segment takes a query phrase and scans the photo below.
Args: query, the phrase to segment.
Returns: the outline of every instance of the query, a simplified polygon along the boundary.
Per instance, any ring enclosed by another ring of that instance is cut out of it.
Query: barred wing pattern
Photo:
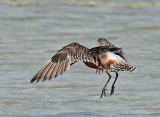
[[[107,50],[112,52],[120,56],[124,59],[126,60],[124,56],[122,55],[124,54],[122,50],[122,48],[119,48],[114,45],[107,40],[103,38],[99,38],[97,41],[101,44],[104,49],[105,46],[106,50]]]
[[[117,47],[105,39],[103,38],[99,38],[97,41],[103,46],[107,46],[109,48],[114,48]]]
[[[99,57],[94,53],[93,53],[87,48],[77,43],[72,43],[64,47],[60,50],[45,64],[31,80],[30,82],[33,83],[34,81],[38,82],[41,78],[44,81],[48,79],[50,80],[54,77],[58,77],[56,76],[60,75],[66,71],[70,66],[76,62],[81,61],[86,62],[90,62],[98,66],[100,66],[101,63]]]
[[[136,68],[136,67],[133,66],[127,63],[125,64],[121,65],[123,64],[114,64],[110,66],[110,71],[113,72],[123,71],[127,71],[131,72],[137,69]]]
[[[111,72],[124,71],[129,71],[131,72],[135,70],[136,68],[128,63],[124,56],[122,55],[124,54],[122,50],[122,48],[119,48],[115,46],[105,39],[101,38],[100,37],[97,41],[103,46],[96,47],[91,49],[95,51],[96,49],[99,50],[101,51],[99,52],[105,52],[106,49],[108,52],[112,52],[116,55],[112,58],[116,58],[115,56],[117,55],[121,57],[123,62],[123,64],[121,63],[122,64],[116,63],[117,64],[112,64],[110,67]]]

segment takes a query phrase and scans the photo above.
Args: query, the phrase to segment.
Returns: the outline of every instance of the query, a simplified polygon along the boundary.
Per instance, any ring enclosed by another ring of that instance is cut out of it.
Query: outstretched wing
[[[102,45],[100,46],[107,46],[109,48],[115,48],[116,46],[111,43],[107,40],[103,38],[99,38],[97,41]]]
[[[104,51],[110,51],[118,55],[124,59],[125,60],[126,60],[124,56],[122,55],[124,54],[122,50],[122,48],[119,48],[114,45],[107,40],[103,38],[99,38],[97,41],[102,45],[98,47],[102,48],[98,50],[102,50],[100,51],[104,50],[102,51],[106,50]],[[94,49],[94,48],[93,47],[93,49]]]
[[[98,66],[101,64],[99,57],[94,53],[93,53],[87,48],[77,43],[72,43],[64,47],[60,50],[45,64],[31,80],[31,83],[35,81],[38,82],[41,78],[44,81],[48,79],[50,80],[51,79],[54,77],[58,77],[56,76],[60,75],[66,71],[70,66],[76,62],[81,61],[86,62],[90,62]]]

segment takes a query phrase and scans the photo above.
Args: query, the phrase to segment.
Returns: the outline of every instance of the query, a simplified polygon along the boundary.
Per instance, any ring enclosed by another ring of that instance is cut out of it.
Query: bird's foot
[[[106,89],[107,91],[106,87],[103,87],[101,95],[101,98],[104,96],[102,95],[106,96]]]
[[[114,87],[115,89],[114,85],[112,85],[111,90],[110,97],[114,92]]]

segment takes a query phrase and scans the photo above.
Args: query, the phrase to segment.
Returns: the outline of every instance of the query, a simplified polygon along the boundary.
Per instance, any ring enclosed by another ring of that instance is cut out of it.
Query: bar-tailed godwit
[[[127,71],[131,72],[135,70],[136,68],[128,63],[126,59],[124,58],[124,54],[122,50],[122,48],[119,48],[112,44],[108,41],[106,39],[100,38],[97,41],[102,45],[89,49],[77,43],[72,43],[68,45],[65,46],[56,53],[50,60],[45,63],[43,67],[39,70],[31,80],[30,82],[32,83],[35,81],[37,82],[42,79],[42,81],[44,81],[48,79],[51,80],[52,78],[62,74],[68,69],[69,69],[71,65],[75,64],[76,62],[80,61],[84,62],[85,65],[91,68],[93,68],[97,70],[98,72],[103,71],[108,74],[109,78],[106,83],[102,89],[101,97],[101,99],[103,95],[106,96],[106,87],[111,78],[111,74],[110,76],[109,72],[115,72],[116,74],[116,76],[111,88],[111,92],[110,95],[112,95],[114,93],[115,83],[118,77],[118,72],[121,71]]]

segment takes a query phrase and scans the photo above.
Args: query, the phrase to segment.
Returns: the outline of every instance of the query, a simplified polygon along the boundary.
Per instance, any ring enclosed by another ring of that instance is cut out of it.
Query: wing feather
[[[46,63],[36,75],[32,78],[30,82],[33,83],[31,82],[37,81],[37,83],[40,79],[44,79],[42,80],[44,81],[48,79],[50,80],[54,77],[58,77],[56,76],[63,74],[69,67],[72,64],[79,61],[88,62],[90,62],[96,65],[100,65],[101,63],[99,57],[96,53],[94,53],[89,49],[77,43],[72,43],[68,45],[59,50],[51,59],[50,61]]]
[[[47,80],[51,74],[52,71],[54,67],[54,63],[52,61],[52,64],[49,69],[46,73],[43,79],[43,81]]]
[[[61,70],[60,75],[64,72],[65,65],[65,61],[64,60],[61,64],[61,68],[62,66]]]
[[[69,67],[70,62],[69,59],[67,59],[65,64],[64,71],[66,71]]]
[[[58,62],[53,70],[51,75],[52,77],[49,78],[51,78],[50,81],[52,78],[53,77],[56,77],[56,73],[59,66],[59,64]]]
[[[110,51],[120,56],[125,60],[126,60],[124,56],[122,55],[124,54],[122,50],[122,48],[119,48],[114,45],[107,40],[103,38],[99,38],[97,41],[101,44],[101,46],[93,48],[92,47],[92,51],[98,51],[99,54],[101,54],[101,53],[106,51]]]
[[[106,46],[110,48],[115,48],[116,46],[111,43],[107,40],[103,38],[99,38],[97,41],[103,46]]]
[[[56,78],[59,74],[60,76],[61,70],[61,66],[62,62],[60,62],[58,68],[57,67],[57,72],[56,72],[55,76]]]
[[[43,79],[46,73],[52,64],[52,62],[50,62],[44,69],[40,74],[39,77],[36,82],[37,82],[41,79]]]
[[[55,68],[57,64],[58,63],[54,63],[52,67],[52,69],[50,69],[50,73],[48,77],[50,81],[52,79],[53,75],[52,75]]]
[[[50,60],[46,62],[43,66],[37,73],[36,75],[35,73],[35,75],[31,80],[30,82],[34,82],[34,81],[39,79],[41,74],[43,71],[48,65],[49,63],[50,65],[51,60]]]

